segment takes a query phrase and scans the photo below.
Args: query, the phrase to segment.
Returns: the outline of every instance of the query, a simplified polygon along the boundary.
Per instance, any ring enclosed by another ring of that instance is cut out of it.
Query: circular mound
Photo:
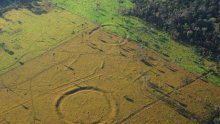
[[[87,86],[89,87],[81,87],[67,91],[61,96],[60,96],[56,102],[56,110],[61,119],[67,123],[111,123],[113,120],[116,114],[116,105],[114,101],[111,96],[106,93],[105,91],[98,88]]]

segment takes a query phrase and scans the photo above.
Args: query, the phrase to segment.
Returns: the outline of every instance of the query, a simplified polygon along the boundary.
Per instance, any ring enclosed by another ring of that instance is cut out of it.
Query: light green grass
[[[51,0],[54,4],[82,17],[88,20],[101,25],[109,25],[105,27],[105,28],[121,35],[128,35],[130,39],[134,40],[141,43],[145,46],[159,53],[164,57],[175,63],[180,66],[194,73],[201,74],[205,72],[215,66],[215,62],[209,62],[209,64],[203,64],[205,60],[196,54],[195,49],[189,46],[185,46],[174,41],[173,41],[169,35],[163,32],[158,30],[153,26],[142,21],[134,17],[127,16],[123,16],[121,13],[122,11],[130,9],[134,6],[133,3],[128,0],[121,0],[125,2],[120,4],[118,0]],[[220,77],[214,75],[210,75],[207,79],[212,82],[217,83],[215,84],[220,84]]]
[[[64,8],[82,17],[84,17],[89,20],[96,23],[101,24],[119,15],[119,8],[126,8],[128,9],[132,7],[134,5],[128,0],[124,0],[124,3],[120,4],[119,4],[118,0],[51,0],[51,1],[59,6]]]

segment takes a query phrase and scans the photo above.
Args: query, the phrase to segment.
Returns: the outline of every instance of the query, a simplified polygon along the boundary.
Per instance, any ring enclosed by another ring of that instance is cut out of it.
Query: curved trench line
[[[43,70],[37,73],[33,76],[23,81],[19,82],[18,83],[16,86],[19,86],[26,83],[27,82],[36,78],[49,70],[54,67],[58,65],[63,63],[63,62],[67,61],[74,56],[71,56],[67,58],[54,64]],[[72,83],[79,81],[83,79],[88,78],[96,73],[99,68],[99,66],[98,66],[94,68],[90,74],[84,77],[82,77],[72,81],[69,82]],[[77,62],[77,60],[81,57],[80,56],[84,55],[88,55],[86,54],[81,54],[75,58]],[[10,87],[12,88],[16,87],[14,86]],[[0,88],[1,89],[6,89],[4,88]],[[95,52],[94,54],[96,54]]]
[[[120,46],[124,45],[129,41],[126,39],[129,39],[129,33],[125,31],[123,31],[124,35],[124,38],[123,36],[122,40],[119,41],[119,43],[112,44],[108,43],[105,43],[112,46]],[[101,25],[101,27],[118,27],[117,25],[109,24],[105,24]],[[120,27],[120,28],[125,29],[121,27]]]
[[[62,45],[66,44],[66,42],[67,44],[69,40],[72,39],[78,35],[74,35],[74,36],[69,38],[65,40],[63,40],[63,42],[57,46],[53,47],[55,48],[49,48],[48,51],[47,49],[45,53],[41,54],[40,55],[35,57],[31,59],[26,61],[27,62],[31,61],[38,58],[38,57],[42,55],[49,54],[47,53],[61,46]],[[62,61],[61,62],[57,62],[59,63],[53,65],[48,68],[47,68],[44,70],[43,70],[32,77],[26,80],[22,81],[20,82],[22,83],[18,85],[20,85],[28,81],[37,77],[42,73],[57,65],[62,63],[63,62],[64,62],[64,61]],[[10,70],[2,73],[2,75],[0,72],[0,75],[1,76],[15,69],[17,69],[15,68],[17,67],[13,68]],[[23,58],[25,56],[27,55],[25,54],[29,54],[31,53],[26,53],[20,58],[19,59],[19,60]],[[73,60],[74,64],[80,56],[85,54],[82,54],[78,56],[74,62]],[[65,61],[67,60],[70,58],[70,57],[66,59],[65,58]],[[5,70],[4,68],[3,70],[0,70],[0,71],[1,73],[1,71]],[[16,61],[14,64],[15,64],[18,62]],[[5,68],[8,69],[6,68],[11,68],[9,67]],[[12,64],[11,66],[13,66]]]
[[[113,122],[115,117],[116,117],[118,111],[116,102],[115,101],[112,96],[107,94],[107,92],[99,88],[91,86],[84,86],[86,87],[81,87],[74,89],[70,90],[66,92],[61,96],[58,98],[55,104],[55,109],[58,115],[64,122],[69,123],[74,123],[70,121],[65,119],[65,118],[60,109],[60,106],[65,98],[78,92],[85,91],[94,91],[99,92],[103,94],[105,98],[108,102],[111,108],[111,110],[109,114],[108,114],[106,119],[102,120],[103,118],[103,117],[99,120],[95,122],[92,123],[105,123],[105,124],[109,123],[109,124]]]
[[[18,67],[19,65],[17,67],[16,64],[20,62],[20,60],[29,54],[37,52],[46,51],[45,49],[40,49],[38,50],[34,50],[27,52],[23,54],[19,57],[18,56],[17,60],[10,65],[0,68],[0,73],[0,77],[3,73],[4,75],[4,72],[1,72],[2,71],[6,71],[6,73],[11,70],[9,69],[13,69],[13,66],[15,66],[14,68]],[[36,44],[33,44],[27,48],[27,51],[31,49],[33,45],[34,46]]]
[[[20,82],[18,82],[18,84],[16,86],[19,86],[26,83],[31,80],[32,80],[36,78],[42,74],[46,72],[52,68],[60,64],[61,64],[66,61],[70,59],[70,57],[67,58],[52,65],[37,73],[31,77],[27,79]],[[13,88],[14,86],[10,87]]]
[[[78,36],[79,36],[79,34],[86,32],[88,32],[86,31],[92,27],[88,27],[86,28],[83,30],[81,30],[83,31],[74,35],[68,36],[65,38],[61,40],[59,41],[61,41],[58,45],[54,45],[54,47],[53,48],[49,48],[46,50],[45,51],[45,52],[30,59],[24,62],[34,61],[32,60],[34,60],[40,57],[40,56],[48,54],[50,51],[54,50],[59,47],[66,44],[67,43],[72,39]],[[0,76],[1,76],[17,68],[18,67],[10,68],[9,66],[9,70],[6,71],[1,73],[1,71],[3,71],[6,69],[0,70]],[[15,65],[17,63],[16,61]]]
[[[50,90],[49,91],[39,95],[33,97],[37,98],[42,97],[47,97],[45,96],[53,93],[56,93],[62,91],[62,90],[55,91],[58,89],[66,87],[69,88],[73,86],[73,85],[76,86],[78,85],[72,83],[75,83],[77,80],[75,82],[71,82],[67,84],[65,84],[63,85]],[[4,111],[1,113],[0,112],[0,117],[4,115],[17,108],[23,104],[24,104],[31,101],[31,99],[28,99],[23,102],[19,103],[19,104],[14,106],[9,109]],[[80,83],[96,78],[101,76],[103,75],[97,75],[92,77],[91,77],[87,79],[81,81],[78,83]]]
[[[96,27],[89,32],[88,34],[91,35],[95,33],[97,31],[101,30],[102,26],[98,26]]]

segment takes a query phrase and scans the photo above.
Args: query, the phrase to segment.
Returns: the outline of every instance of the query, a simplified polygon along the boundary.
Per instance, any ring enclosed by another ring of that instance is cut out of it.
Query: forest
[[[217,60],[219,60],[220,56],[219,54],[220,52],[220,1],[218,0],[133,0],[136,6],[135,5],[134,9],[129,13],[136,16],[148,22],[152,23],[161,29],[165,31],[170,33],[175,40],[180,42],[184,44],[188,44],[196,46],[199,54],[203,56]]]

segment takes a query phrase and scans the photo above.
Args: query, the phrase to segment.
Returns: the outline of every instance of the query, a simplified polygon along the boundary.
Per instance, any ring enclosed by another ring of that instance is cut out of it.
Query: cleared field
[[[202,74],[214,69],[215,73],[211,73],[205,77],[203,77],[204,79],[214,83],[218,85],[220,84],[220,78],[218,74],[219,72],[219,65],[216,63],[205,59],[200,56],[195,52],[195,48],[186,45],[180,44],[172,40],[171,36],[167,34],[160,31],[153,26],[149,24],[147,24],[140,20],[134,17],[130,16],[125,16],[121,13],[125,13],[134,6],[130,0],[49,0],[53,3],[58,6],[67,10],[88,20],[98,24],[104,26],[104,28],[133,40],[134,41],[141,43],[143,47],[149,48],[154,51],[160,54],[160,56],[165,58],[171,61],[179,66],[184,68],[193,73]]]
[[[37,15],[26,9],[11,10],[4,14],[2,18],[0,18],[0,74],[1,74],[20,65],[23,65],[27,61],[40,55],[54,47],[77,35],[84,30],[88,28],[92,28],[94,25],[77,16],[74,15],[67,11],[56,8],[52,8],[45,14],[41,14]]]
[[[97,26],[90,29],[86,29],[80,34],[59,46],[34,59],[25,63],[24,65],[14,69],[0,76],[0,123],[23,124],[29,123],[42,124],[60,124],[83,123],[148,123],[174,123],[185,124],[207,122],[213,116],[211,112],[217,112],[214,106],[220,106],[220,98],[218,94],[220,92],[220,88],[216,87],[212,84],[201,81],[202,76],[192,74],[178,67],[154,53],[143,48],[125,38],[119,36],[106,31],[101,27]]]

